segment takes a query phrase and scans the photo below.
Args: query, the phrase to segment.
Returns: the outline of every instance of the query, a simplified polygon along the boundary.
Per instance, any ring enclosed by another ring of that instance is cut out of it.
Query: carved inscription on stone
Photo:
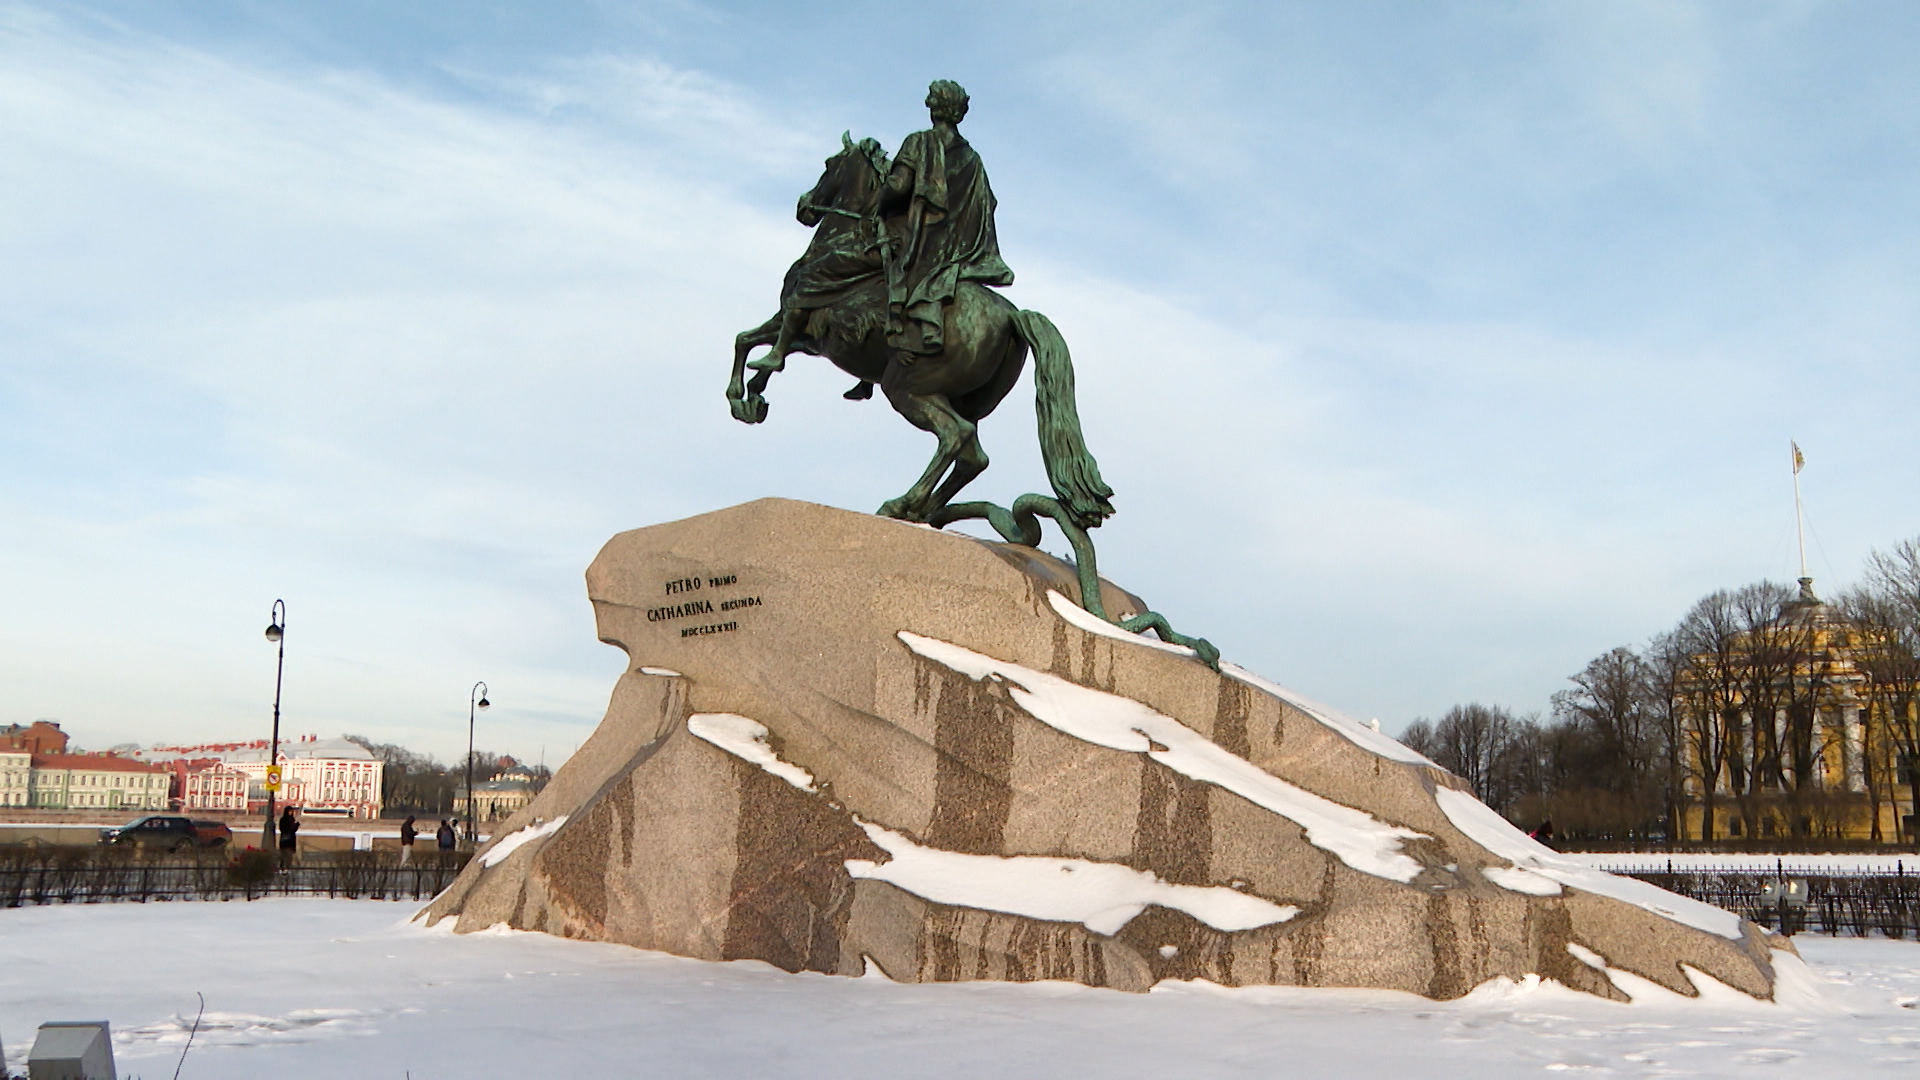
[[[673,602],[647,609],[648,622],[675,622],[734,612],[747,608],[764,606],[759,595],[718,595],[717,590],[731,590],[739,584],[737,574],[726,573],[673,579],[663,582],[662,596],[674,598]],[[705,622],[679,627],[681,638],[696,637],[739,630],[740,622],[731,619],[723,622]]]

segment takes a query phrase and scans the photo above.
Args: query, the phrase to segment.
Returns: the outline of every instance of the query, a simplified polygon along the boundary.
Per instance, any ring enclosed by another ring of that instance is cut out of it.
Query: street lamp
[[[267,790],[266,818],[263,833],[263,851],[274,851],[275,814],[278,774],[277,752],[281,707],[281,694],[284,663],[284,636],[286,620],[286,607],[283,600],[275,599],[271,610],[269,627],[265,631],[266,640],[277,645],[276,680],[273,710],[272,734],[265,783]]]
[[[469,750],[466,761],[466,788],[468,795],[466,826],[466,839],[471,844],[476,838],[474,820],[476,803],[474,790],[473,767],[475,755],[474,742],[474,733],[476,712],[486,710],[490,704],[487,698],[488,688],[482,680],[475,683],[470,693],[469,738]]]

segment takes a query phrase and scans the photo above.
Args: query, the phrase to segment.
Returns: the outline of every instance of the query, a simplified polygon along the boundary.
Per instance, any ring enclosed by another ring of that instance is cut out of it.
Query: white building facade
[[[168,810],[171,782],[170,770],[140,761],[106,754],[36,754],[31,757],[30,806],[43,809],[76,810]]]
[[[249,775],[243,771],[221,764],[213,764],[186,771],[181,795],[182,809],[245,812],[248,807]]]
[[[0,750],[0,807],[23,807],[31,805],[31,790],[32,756],[29,752]]]

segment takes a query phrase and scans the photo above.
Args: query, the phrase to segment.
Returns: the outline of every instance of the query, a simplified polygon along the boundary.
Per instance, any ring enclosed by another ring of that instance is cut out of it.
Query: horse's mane
[[[890,158],[882,145],[875,139],[867,136],[854,145],[865,157],[874,170],[876,176],[884,180],[889,174],[891,170]]]
[[[884,148],[876,139],[865,137],[855,143],[848,133],[843,133],[843,149],[828,159],[827,164],[831,170],[845,166],[841,163],[852,164],[857,161],[863,163],[872,170],[871,177],[874,182],[871,186],[871,195],[877,198],[880,185],[891,172],[890,158]]]

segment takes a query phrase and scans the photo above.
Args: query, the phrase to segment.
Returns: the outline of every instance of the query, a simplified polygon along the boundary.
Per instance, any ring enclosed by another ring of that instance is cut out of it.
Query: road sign
[[[266,771],[264,787],[271,792],[278,792],[282,785],[282,769],[277,766],[271,766]]]

